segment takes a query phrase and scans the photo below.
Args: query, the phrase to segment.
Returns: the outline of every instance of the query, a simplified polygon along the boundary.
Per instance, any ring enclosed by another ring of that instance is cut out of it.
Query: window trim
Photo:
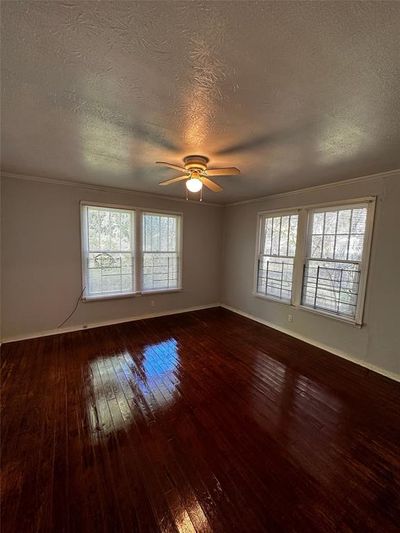
[[[140,296],[179,292],[183,292],[183,212],[142,207],[136,207],[131,205],[96,202],[88,200],[80,200],[80,227],[81,249],[81,281],[82,295],[81,300],[84,302],[91,302],[105,300],[132,298]],[[87,214],[86,207],[102,207],[112,209],[122,209],[134,212],[133,230],[134,242],[133,250],[134,268],[134,292],[124,293],[111,293],[92,296],[87,295],[86,290],[87,277],[86,272],[87,268],[85,263],[87,255],[86,243],[88,242],[87,227]],[[142,291],[142,219],[144,213],[149,213],[169,215],[173,215],[179,217],[178,243],[179,271],[179,284],[177,288],[158,289],[147,291]]]
[[[257,213],[257,228],[253,288],[253,296],[291,306],[305,311],[335,319],[358,327],[362,326],[371,253],[376,201],[376,196],[365,197],[310,204],[289,208],[270,210],[264,210]],[[311,308],[301,303],[303,284],[303,271],[307,255],[307,246],[309,241],[310,227],[310,215],[312,211],[328,211],[333,208],[337,208],[349,206],[355,207],[367,204],[367,213],[364,239],[363,252],[360,262],[360,281],[356,312],[354,318],[338,315],[324,310]],[[258,260],[262,236],[262,221],[265,216],[283,215],[298,213],[298,228],[294,261],[292,291],[292,298],[290,302],[259,293],[257,291]]]

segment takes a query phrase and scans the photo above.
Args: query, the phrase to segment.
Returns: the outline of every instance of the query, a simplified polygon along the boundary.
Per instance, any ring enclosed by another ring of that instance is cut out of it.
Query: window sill
[[[298,308],[313,314],[327,318],[333,319],[347,324],[356,328],[362,328],[362,324],[357,323],[354,319],[348,318],[331,313],[327,311],[320,310],[305,306],[306,305],[300,305]]]
[[[158,289],[145,291],[139,292],[141,291],[123,294],[107,294],[96,296],[91,296],[84,297],[80,300],[85,303],[97,301],[111,300],[116,299],[121,299],[138,297],[147,295],[151,295],[169,293],[176,293],[184,291],[182,288],[177,288],[173,289]]]
[[[253,292],[253,296],[266,300],[275,302],[287,305],[292,305],[290,301],[289,300],[281,299],[274,297],[270,295],[266,295],[261,293],[255,292]]]
[[[168,293],[176,293],[181,292],[184,290],[181,288],[172,288],[168,289],[160,289],[148,290],[140,292],[137,294],[142,296],[149,295],[159,294]]]
[[[86,303],[96,301],[108,300],[117,299],[122,299],[135,297],[138,293],[133,293],[115,294],[103,294],[96,296],[87,296],[82,298],[82,302]]]
[[[266,300],[279,303],[290,306],[296,309],[303,310],[313,314],[345,323],[356,328],[362,328],[362,324],[358,324],[355,320],[324,311],[305,306],[306,305],[293,305],[290,301],[286,300],[282,300],[268,295],[260,294],[262,293],[253,292],[253,296]]]

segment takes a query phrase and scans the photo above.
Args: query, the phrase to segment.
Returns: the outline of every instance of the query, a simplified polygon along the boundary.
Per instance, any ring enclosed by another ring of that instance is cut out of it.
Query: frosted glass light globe
[[[186,181],[186,186],[189,191],[195,193],[195,192],[199,192],[202,188],[203,185],[201,180],[197,178],[191,178]]]

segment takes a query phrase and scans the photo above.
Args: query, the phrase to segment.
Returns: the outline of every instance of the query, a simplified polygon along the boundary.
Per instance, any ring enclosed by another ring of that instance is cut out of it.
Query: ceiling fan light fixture
[[[186,187],[188,190],[189,191],[193,193],[199,192],[202,188],[203,184],[201,180],[197,178],[193,177],[195,178],[191,178],[186,181]]]
[[[240,170],[236,167],[214,168],[208,169],[209,158],[199,155],[191,155],[183,159],[184,166],[180,166],[175,164],[161,161],[155,162],[183,172],[182,175],[162,181],[159,184],[163,186],[183,181],[186,183],[186,190],[192,193],[196,193],[202,191],[204,187],[214,192],[219,192],[223,190],[221,186],[209,178],[216,176],[231,176],[239,174]],[[202,199],[202,192],[200,195],[200,202]],[[187,193],[185,198],[189,199]]]

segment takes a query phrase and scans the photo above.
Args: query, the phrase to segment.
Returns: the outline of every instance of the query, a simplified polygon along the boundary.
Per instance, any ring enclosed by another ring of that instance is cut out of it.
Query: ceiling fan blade
[[[157,161],[156,164],[164,165],[168,167],[172,168],[176,170],[185,171],[185,168],[177,165],[172,164],[167,162]]]
[[[202,177],[201,179],[204,185],[208,188],[214,192],[219,192],[223,190],[222,187],[217,184],[211,180],[205,177]]]
[[[239,169],[235,167],[229,167],[231,168],[207,169],[207,175],[210,176],[215,176],[232,175],[236,175],[240,173]]]
[[[188,179],[188,175],[186,173],[185,175],[179,176],[175,178],[168,179],[160,182],[159,185],[163,185],[161,186],[167,185],[180,181],[187,179]]]

